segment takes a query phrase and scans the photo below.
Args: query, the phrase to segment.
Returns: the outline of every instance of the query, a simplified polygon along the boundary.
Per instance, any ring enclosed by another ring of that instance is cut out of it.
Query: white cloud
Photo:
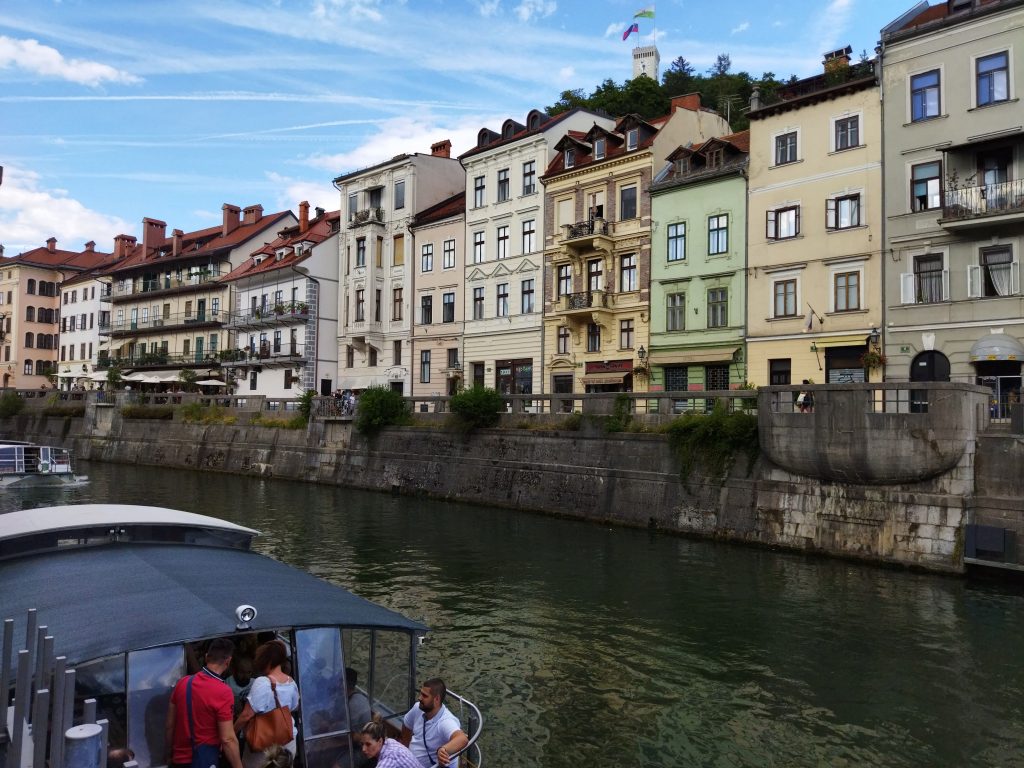
[[[482,17],[487,18],[494,16],[499,12],[501,0],[486,0],[478,3],[479,12]]]
[[[732,29],[731,32],[733,35],[747,31],[750,27],[750,23],[748,21],[744,21]]]
[[[575,69],[571,66],[567,66],[560,69],[558,74],[559,80],[563,82],[570,81],[574,78],[576,74]]]
[[[553,14],[557,9],[557,3],[553,0],[521,0],[514,10],[520,21],[527,22],[534,18],[544,18]]]
[[[275,200],[276,210],[290,210],[297,214],[300,201],[308,201],[312,208],[321,207],[327,210],[335,210],[339,209],[340,199],[339,194],[329,180],[312,182],[308,180],[292,178],[273,172],[267,172],[266,177],[278,190]]]
[[[18,68],[38,76],[59,79],[95,87],[107,82],[127,84],[133,84],[141,82],[140,78],[107,65],[82,59],[67,59],[57,49],[43,45],[32,39],[20,40],[5,36],[0,36],[0,69]]]
[[[316,0],[313,5],[312,15],[316,20],[340,19],[352,21],[366,21],[379,22],[384,18],[379,10],[380,0]]]
[[[0,232],[3,232],[5,255],[10,256],[44,245],[47,238],[56,237],[59,247],[69,250],[82,250],[86,241],[97,242],[97,250],[110,252],[113,245],[113,238],[119,234],[132,232],[134,228],[122,219],[91,210],[78,201],[68,196],[65,190],[45,188],[38,174],[18,167],[6,167],[0,201]]]
[[[606,38],[613,37],[617,34],[621,34],[626,29],[628,25],[621,22],[616,22],[609,25],[606,29],[604,36]]]
[[[846,38],[847,30],[853,15],[855,0],[831,0],[825,8],[817,15],[808,29],[813,39],[822,51],[827,51],[838,47]]]

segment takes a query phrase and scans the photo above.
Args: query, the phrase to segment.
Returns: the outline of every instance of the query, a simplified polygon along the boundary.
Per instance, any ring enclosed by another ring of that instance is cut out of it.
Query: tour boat
[[[87,476],[76,475],[73,471],[70,451],[61,447],[44,446],[29,442],[6,440],[0,440],[0,489],[13,486],[66,485],[78,485],[87,482]]]
[[[356,687],[396,735],[422,681],[416,668],[417,650],[427,631],[427,626],[251,549],[256,530],[204,515],[148,506],[90,504],[32,509],[0,515],[0,620],[5,619],[1,672],[0,735],[25,733],[20,744],[7,744],[8,766],[32,764],[32,756],[62,766],[62,735],[72,726],[106,721],[106,743],[110,749],[129,748],[141,768],[165,764],[164,720],[175,681],[196,669],[206,641],[229,636],[236,644],[235,659],[250,655],[258,643],[277,637],[286,643],[302,701],[296,716],[298,757],[307,768],[355,765],[351,733],[363,724],[349,722],[346,666],[357,671]],[[460,757],[460,768],[482,765],[479,742],[483,716],[472,702],[449,690],[447,703],[471,741]],[[37,719],[51,693],[54,705],[49,728],[41,728]],[[8,695],[13,689],[15,702],[8,711]],[[9,762],[15,750],[21,760]]]

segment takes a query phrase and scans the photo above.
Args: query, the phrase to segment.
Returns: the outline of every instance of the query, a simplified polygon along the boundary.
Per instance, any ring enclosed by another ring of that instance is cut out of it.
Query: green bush
[[[0,398],[0,417],[4,418],[16,415],[22,411],[25,406],[25,402],[16,392],[8,391],[3,394]]]
[[[633,400],[627,394],[620,394],[616,396],[613,406],[613,413],[605,421],[605,431],[609,433],[628,431],[633,418]]]
[[[141,419],[172,420],[174,413],[174,407],[170,406],[153,406],[132,405],[121,408],[122,417],[128,419]]]
[[[309,389],[304,392],[300,398],[299,411],[302,417],[304,426],[309,422],[312,412],[313,401],[317,394],[315,390]]]
[[[752,469],[759,452],[758,421],[756,416],[740,412],[728,413],[723,406],[717,405],[712,413],[706,415],[696,414],[687,414],[673,421],[666,429],[670,443],[680,461],[681,476],[687,479],[699,461],[705,470],[709,479],[723,478],[732,465],[738,453],[743,452],[748,458],[748,470]]]
[[[208,425],[217,424],[232,425],[236,423],[237,417],[233,414],[227,413],[225,409],[219,406],[210,406],[197,402],[191,402],[180,407],[181,420],[186,423],[192,423]]]
[[[570,431],[578,431],[581,429],[583,421],[583,415],[577,411],[566,416],[559,426],[559,429]]]
[[[305,429],[308,423],[307,419],[300,412],[290,418],[269,416],[264,414],[257,414],[251,421],[251,425],[256,426],[283,429],[290,429],[294,430]]]
[[[505,410],[504,400],[498,392],[492,388],[474,387],[462,391],[451,397],[449,404],[449,408],[463,426],[470,429],[484,427],[492,427],[497,425],[500,419],[500,413]]]
[[[373,436],[383,427],[395,425],[406,425],[412,421],[408,405],[401,394],[387,387],[377,386],[364,390],[358,397],[358,404],[354,422],[357,431],[368,436]]]
[[[85,405],[52,405],[43,409],[44,415],[62,417],[81,417],[85,415]]]

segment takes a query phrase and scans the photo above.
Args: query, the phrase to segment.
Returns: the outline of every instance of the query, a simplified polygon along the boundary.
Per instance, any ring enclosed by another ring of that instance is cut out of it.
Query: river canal
[[[163,505],[226,518],[263,531],[256,548],[424,622],[433,629],[421,654],[422,674],[439,674],[481,706],[488,720],[483,745],[489,767],[650,766],[1024,766],[1024,588],[1014,584],[975,582],[569,521],[478,506],[441,503],[280,481],[94,463],[81,467],[93,480],[79,489],[22,491],[0,496],[0,509],[68,503],[105,502]]]

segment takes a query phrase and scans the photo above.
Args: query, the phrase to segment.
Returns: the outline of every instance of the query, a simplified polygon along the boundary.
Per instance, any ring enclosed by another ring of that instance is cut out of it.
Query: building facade
[[[1020,256],[1024,241],[1024,111],[1020,90],[1024,82],[1024,63],[1020,43],[1024,36],[1024,4],[1018,0],[957,1],[929,7],[923,2],[883,29],[881,50],[886,144],[886,372],[889,379],[917,381],[972,380],[992,386],[994,413],[1020,394],[1021,362],[1024,358],[1024,303],[1020,287]]]
[[[340,364],[339,381],[342,388],[360,390],[370,386],[387,386],[407,395],[411,390],[411,307],[413,288],[412,245],[408,230],[416,211],[424,209],[465,190],[465,175],[459,162],[450,157],[451,142],[445,141],[432,145],[431,154],[400,155],[386,162],[335,178],[334,185],[340,191],[343,212],[339,248],[340,274],[338,357]]]

